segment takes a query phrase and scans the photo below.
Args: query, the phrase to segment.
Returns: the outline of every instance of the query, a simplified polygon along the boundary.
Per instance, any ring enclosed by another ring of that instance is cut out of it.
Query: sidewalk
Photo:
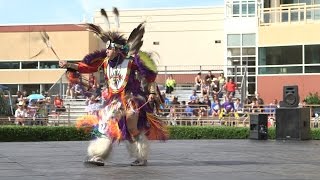
[[[0,143],[0,180],[51,180],[61,179],[65,180],[86,179],[109,179],[143,179],[150,180],[154,179],[165,180],[174,179],[193,180],[197,179],[220,180],[292,180],[311,179],[320,180],[320,141],[276,141],[270,140],[266,141],[246,140],[173,140],[165,143],[153,142],[151,144],[152,151],[150,155],[149,165],[145,167],[132,167],[128,164],[133,160],[128,157],[126,150],[125,144],[115,145],[114,150],[105,167],[98,167],[86,166],[82,163],[86,155],[86,149],[88,142],[32,142],[10,143]]]

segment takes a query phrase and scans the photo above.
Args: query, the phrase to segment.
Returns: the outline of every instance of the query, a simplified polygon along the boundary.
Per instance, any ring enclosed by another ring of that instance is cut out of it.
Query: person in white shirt
[[[21,100],[18,104],[18,108],[15,112],[15,122],[17,125],[21,125],[24,126],[25,120],[26,115],[27,117],[27,113],[25,109],[24,108],[24,102],[22,101]]]

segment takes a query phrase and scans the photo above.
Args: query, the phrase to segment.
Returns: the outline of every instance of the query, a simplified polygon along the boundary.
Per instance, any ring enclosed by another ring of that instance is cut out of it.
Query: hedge
[[[61,127],[39,126],[0,126],[0,142],[9,142],[14,141],[18,142],[29,141],[76,141],[89,140],[91,137],[90,133],[83,130],[79,130],[74,127]],[[205,126],[169,126],[170,139],[247,139],[250,133],[249,128],[241,127],[227,127],[223,126],[219,127]],[[311,129],[311,138],[315,140],[320,140],[320,129]],[[269,128],[268,133],[269,139],[275,139],[275,128]]]

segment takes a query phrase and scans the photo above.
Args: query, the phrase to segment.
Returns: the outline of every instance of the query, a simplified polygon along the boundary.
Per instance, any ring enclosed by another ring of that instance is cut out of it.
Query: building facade
[[[170,9],[120,10],[120,29],[115,29],[114,18],[112,12],[108,12],[112,30],[118,30],[127,37],[131,31],[142,21],[146,21],[146,32],[144,38],[143,50],[155,52],[160,55],[156,59],[158,63],[160,74],[158,82],[164,82],[165,76],[164,72],[179,74],[190,74],[186,76],[181,75],[176,77],[178,82],[193,82],[193,75],[200,71],[213,70],[221,71],[223,67],[224,30],[224,7],[219,7],[190,8]],[[39,93],[44,90],[52,88],[59,88],[56,91],[64,92],[64,86],[58,85],[65,71],[58,68],[58,59],[47,47],[41,55],[31,59],[30,58],[46,46],[41,40],[40,35],[40,31],[46,31],[50,37],[51,42],[60,59],[71,61],[77,61],[82,60],[83,56],[95,50],[105,48],[105,44],[90,32],[86,31],[83,27],[73,24],[53,24],[51,25],[22,25],[0,26],[0,45],[2,49],[0,53],[0,83],[11,88],[12,94],[19,90],[26,90],[30,93]],[[94,23],[106,29],[106,25],[98,10],[94,17]]]
[[[320,0],[263,0],[225,0],[226,15],[226,24],[225,28],[226,36],[226,56],[225,64],[232,65],[231,68],[238,70],[229,71],[234,77],[236,73],[243,76],[243,69],[247,69],[247,83],[247,95],[251,95],[254,92],[258,92],[265,101],[266,104],[271,103],[273,99],[283,100],[283,86],[298,85],[300,98],[301,101],[311,92],[319,92],[320,88],[316,82],[320,74],[320,38],[316,35],[320,27]],[[248,43],[244,36],[251,36],[250,52],[243,48],[247,48],[244,44]],[[246,58],[253,60],[250,62]]]
[[[271,102],[274,97],[279,100],[283,100],[283,86],[298,85],[300,98],[301,101],[310,93],[320,92],[320,88],[317,84],[317,81],[320,77],[320,37],[317,35],[320,28],[320,0],[265,0],[262,8],[259,13],[258,36],[258,46],[259,56],[257,66],[257,83],[258,91],[266,97],[267,102]]]
[[[129,10],[120,10],[120,26],[119,31],[124,33],[127,38],[130,32],[141,22],[146,21],[143,50],[156,52],[161,56],[158,60],[158,64],[160,68],[165,66],[188,70],[188,66],[201,65],[207,66],[222,65],[224,57],[223,51],[224,45],[224,7],[217,7],[187,8],[153,9]],[[96,11],[94,18],[94,23],[106,28],[105,22],[99,11]],[[111,28],[114,28],[114,17],[112,12],[107,12],[110,20]]]
[[[0,26],[0,79],[1,84],[10,87],[12,94],[19,90],[25,90],[29,93],[39,93],[50,89],[54,84],[59,83],[59,81],[64,74],[65,70],[58,67],[58,59],[54,54],[44,43],[41,39],[40,31],[46,31],[50,37],[50,41],[57,54],[60,59],[70,61],[77,61],[82,60],[83,56],[99,47],[99,43],[91,32],[86,31],[84,28],[74,24],[62,24],[60,25],[28,25],[6,26]],[[30,58],[36,54],[43,49],[43,53],[34,58]]]

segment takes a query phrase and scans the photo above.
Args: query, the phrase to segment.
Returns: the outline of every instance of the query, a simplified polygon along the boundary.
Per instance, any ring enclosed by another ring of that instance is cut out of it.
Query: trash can
[[[263,140],[267,140],[268,138],[268,126],[267,128],[268,122],[268,115],[266,114],[250,114],[250,133],[249,137],[250,139]]]

